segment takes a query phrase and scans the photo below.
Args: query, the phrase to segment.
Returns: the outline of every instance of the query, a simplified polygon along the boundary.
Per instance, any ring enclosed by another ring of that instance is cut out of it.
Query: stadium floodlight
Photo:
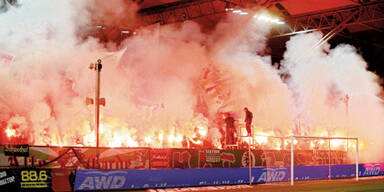
[[[255,15],[254,14],[254,18],[258,19],[258,20],[270,23],[282,25],[286,23],[285,22],[278,19],[279,18],[272,17],[264,14],[258,15],[259,14]]]
[[[104,30],[108,27],[101,25],[97,25],[96,28]]]
[[[231,12],[237,14],[242,15],[246,15],[249,13],[247,12],[246,12],[240,9],[229,8],[225,8],[225,11],[233,11]]]
[[[236,14],[242,15],[246,15],[249,13],[241,10],[242,9],[239,9],[231,11]]]

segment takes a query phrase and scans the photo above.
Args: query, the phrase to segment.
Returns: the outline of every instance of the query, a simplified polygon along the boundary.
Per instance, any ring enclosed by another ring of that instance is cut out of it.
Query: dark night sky
[[[349,44],[355,46],[359,54],[363,56],[364,60],[368,63],[368,69],[374,72],[381,77],[382,80],[381,85],[384,87],[384,33],[382,32],[371,30],[361,31],[363,32],[354,33],[350,33],[347,35],[344,33],[336,36],[329,40],[330,47],[333,48],[340,44]],[[278,63],[282,59],[285,48],[285,44],[289,39],[289,37],[279,37],[275,38],[271,38],[268,43],[268,45],[271,49],[270,53],[268,53],[272,55],[272,63]]]

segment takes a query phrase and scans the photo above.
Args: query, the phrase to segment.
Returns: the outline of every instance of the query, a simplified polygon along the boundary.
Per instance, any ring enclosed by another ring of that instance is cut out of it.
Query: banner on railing
[[[150,160],[151,168],[170,168],[170,159],[169,161],[170,153],[171,149],[151,149],[150,152]]]
[[[0,167],[25,168],[31,167],[58,168],[85,169],[95,168],[108,169],[138,169],[149,168],[149,149],[143,148],[100,148],[100,149],[85,147],[57,147],[35,146],[29,146],[29,156],[27,155],[23,157],[17,156],[8,156],[6,150],[15,152],[27,149],[25,148],[11,148],[4,146],[0,146]],[[97,160],[97,153],[99,153],[99,160],[98,158],[99,165],[96,164]]]
[[[102,148],[98,149],[93,147],[65,147],[31,146],[26,145],[14,146],[3,146],[0,146],[0,167],[25,168],[31,167],[54,168],[87,169],[97,168],[100,169],[137,169],[160,168],[233,168],[248,167],[248,150],[244,149],[189,149],[185,148],[167,149],[135,148]],[[302,150],[295,150],[294,155],[295,165],[325,165],[329,163],[329,158],[331,155],[331,164],[344,164],[348,163],[346,152],[342,151]],[[289,150],[251,150],[252,166],[263,166],[274,167],[289,166],[291,154]]]
[[[23,156],[28,157],[29,155],[29,145],[4,145],[4,154],[7,156]]]

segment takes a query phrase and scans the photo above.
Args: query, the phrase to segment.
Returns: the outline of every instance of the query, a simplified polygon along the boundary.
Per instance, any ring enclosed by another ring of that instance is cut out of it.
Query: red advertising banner
[[[149,149],[143,148],[100,148],[100,149],[84,147],[56,147],[34,146],[30,146],[29,151],[29,156],[25,157],[11,156],[6,156],[4,153],[4,147],[0,145],[0,167],[34,167],[57,168],[87,169],[91,168],[108,169],[138,169],[149,168]],[[99,162],[97,167],[97,161]]]
[[[150,152],[150,159],[151,168],[170,168],[170,163],[169,165],[170,159],[169,159],[171,151],[170,149],[151,149]]]

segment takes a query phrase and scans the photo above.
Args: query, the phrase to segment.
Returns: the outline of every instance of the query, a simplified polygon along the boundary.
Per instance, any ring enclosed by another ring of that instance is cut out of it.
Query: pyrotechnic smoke
[[[106,15],[110,15],[112,9],[99,11],[95,18],[91,18],[87,9],[94,11],[105,6],[86,7],[86,2],[69,1],[58,3],[47,1],[36,1],[32,2],[21,2],[21,6],[17,8],[12,7],[0,16],[1,53],[14,56],[14,62],[2,61],[2,77],[1,103],[4,108],[1,112],[2,121],[8,122],[15,117],[27,118],[27,129],[20,133],[32,144],[75,145],[79,142],[87,145],[94,144],[93,132],[93,122],[92,107],[86,107],[84,103],[85,97],[92,97],[94,86],[94,74],[88,68],[89,62],[94,62],[97,58],[102,57],[104,66],[102,73],[102,96],[106,98],[108,110],[102,110],[102,120],[105,124],[101,140],[102,145],[108,145],[110,139],[136,140],[125,146],[135,146],[137,141],[143,140],[145,135],[156,136],[161,132],[165,135],[161,141],[167,140],[169,134],[174,134],[177,140],[184,134],[192,135],[194,127],[199,126],[207,127],[207,121],[198,114],[194,114],[196,85],[194,84],[198,79],[203,66],[207,64],[204,47],[198,40],[204,37],[197,25],[193,23],[183,25],[180,29],[172,27],[166,27],[152,31],[144,29],[142,33],[124,43],[126,50],[120,63],[118,55],[108,57],[101,45],[91,38],[84,40],[78,38],[79,29]],[[110,20],[104,18],[103,23],[110,24]],[[195,39],[190,38],[193,31]],[[111,13],[116,17],[120,13]],[[164,146],[159,140],[158,146]],[[136,136],[137,131],[142,138]],[[123,138],[116,138],[120,134]],[[154,33],[158,36],[151,37]]]
[[[290,78],[288,83],[290,88],[294,93],[298,120],[305,122],[306,126],[297,131],[302,134],[309,134],[315,136],[351,136],[358,137],[362,143],[363,161],[382,159],[383,157],[380,152],[384,144],[383,140],[381,136],[384,132],[381,120],[384,116],[383,101],[378,96],[381,90],[379,83],[379,78],[373,73],[367,70],[367,64],[357,52],[355,48],[349,45],[340,45],[331,50],[327,43],[320,47],[313,47],[320,40],[322,36],[319,32],[310,34],[294,36],[287,44],[287,50],[284,56],[283,66],[289,72]],[[351,140],[351,145],[356,145]]]
[[[243,108],[247,107],[253,112],[255,131],[282,136],[297,134],[321,136],[329,135],[346,136],[358,136],[363,139],[369,152],[383,148],[381,121],[384,114],[381,101],[377,96],[381,89],[374,74],[366,70],[366,64],[353,47],[343,44],[331,50],[327,44],[317,48],[312,48],[322,37],[318,33],[296,36],[288,42],[281,72],[272,67],[270,56],[265,56],[266,40],[270,29],[267,24],[250,16],[230,16],[218,25],[211,34],[202,33],[198,24],[191,22],[164,26],[154,25],[141,28],[136,35],[128,38],[118,46],[110,43],[106,45],[91,37],[84,38],[84,32],[97,24],[116,25],[123,23],[133,27],[137,25],[136,13],[138,6],[118,1],[114,3],[77,1],[54,1],[35,0],[20,2],[21,6],[17,8],[10,6],[8,11],[0,14],[0,52],[3,57],[0,61],[0,108],[0,121],[7,123],[1,131],[4,136],[4,129],[14,129],[16,136],[25,138],[28,143],[42,145],[95,145],[95,138],[93,106],[85,106],[85,98],[94,96],[94,72],[88,69],[89,64],[99,58],[103,59],[103,68],[101,74],[101,97],[106,97],[106,106],[102,108],[101,146],[131,146],[180,147],[184,136],[197,138],[201,136],[209,139],[212,146],[220,147],[223,112],[230,112],[241,125],[244,119]],[[283,72],[289,74],[288,82],[284,83],[278,75]],[[344,100],[347,93],[349,97],[347,114]],[[306,125],[299,130],[296,125],[298,121]],[[111,50],[121,49],[116,53],[107,53],[106,47]]]
[[[267,38],[270,28],[269,24],[262,22],[252,17],[250,18],[234,18],[226,23],[219,24],[218,29],[220,31],[224,30],[228,32],[226,38],[218,43],[218,51],[213,55],[213,59],[217,66],[223,73],[223,78],[226,82],[225,89],[230,92],[230,98],[226,101],[228,106],[227,110],[234,111],[238,114],[242,114],[243,107],[247,107],[253,112],[255,120],[253,123],[258,131],[272,130],[278,135],[287,135],[291,128],[293,119],[292,112],[292,102],[291,95],[287,87],[280,78],[277,71],[272,67],[271,63],[270,56],[260,56],[264,53]],[[237,23],[237,26],[233,27],[233,23]]]
[[[78,45],[75,33],[77,27],[83,22],[82,18],[75,18],[76,6],[69,1],[55,3],[48,1],[27,1],[21,3],[20,7],[14,7],[10,6],[8,11],[0,15],[0,52],[14,56],[14,60],[10,62],[5,60],[1,60],[1,103],[7,107],[1,109],[2,117],[10,116],[0,121],[6,121],[15,117],[20,116],[28,119],[26,123],[28,128],[20,133],[32,143],[41,144],[48,144],[60,138],[66,139],[76,132],[71,128],[71,124],[86,118],[82,105],[75,105],[80,103],[77,96],[89,92],[89,88],[85,89],[81,85],[80,77],[84,79],[91,76],[83,73],[82,67],[77,64],[93,58],[88,45]],[[63,141],[55,141],[56,144]],[[77,5],[82,4],[77,1]]]

